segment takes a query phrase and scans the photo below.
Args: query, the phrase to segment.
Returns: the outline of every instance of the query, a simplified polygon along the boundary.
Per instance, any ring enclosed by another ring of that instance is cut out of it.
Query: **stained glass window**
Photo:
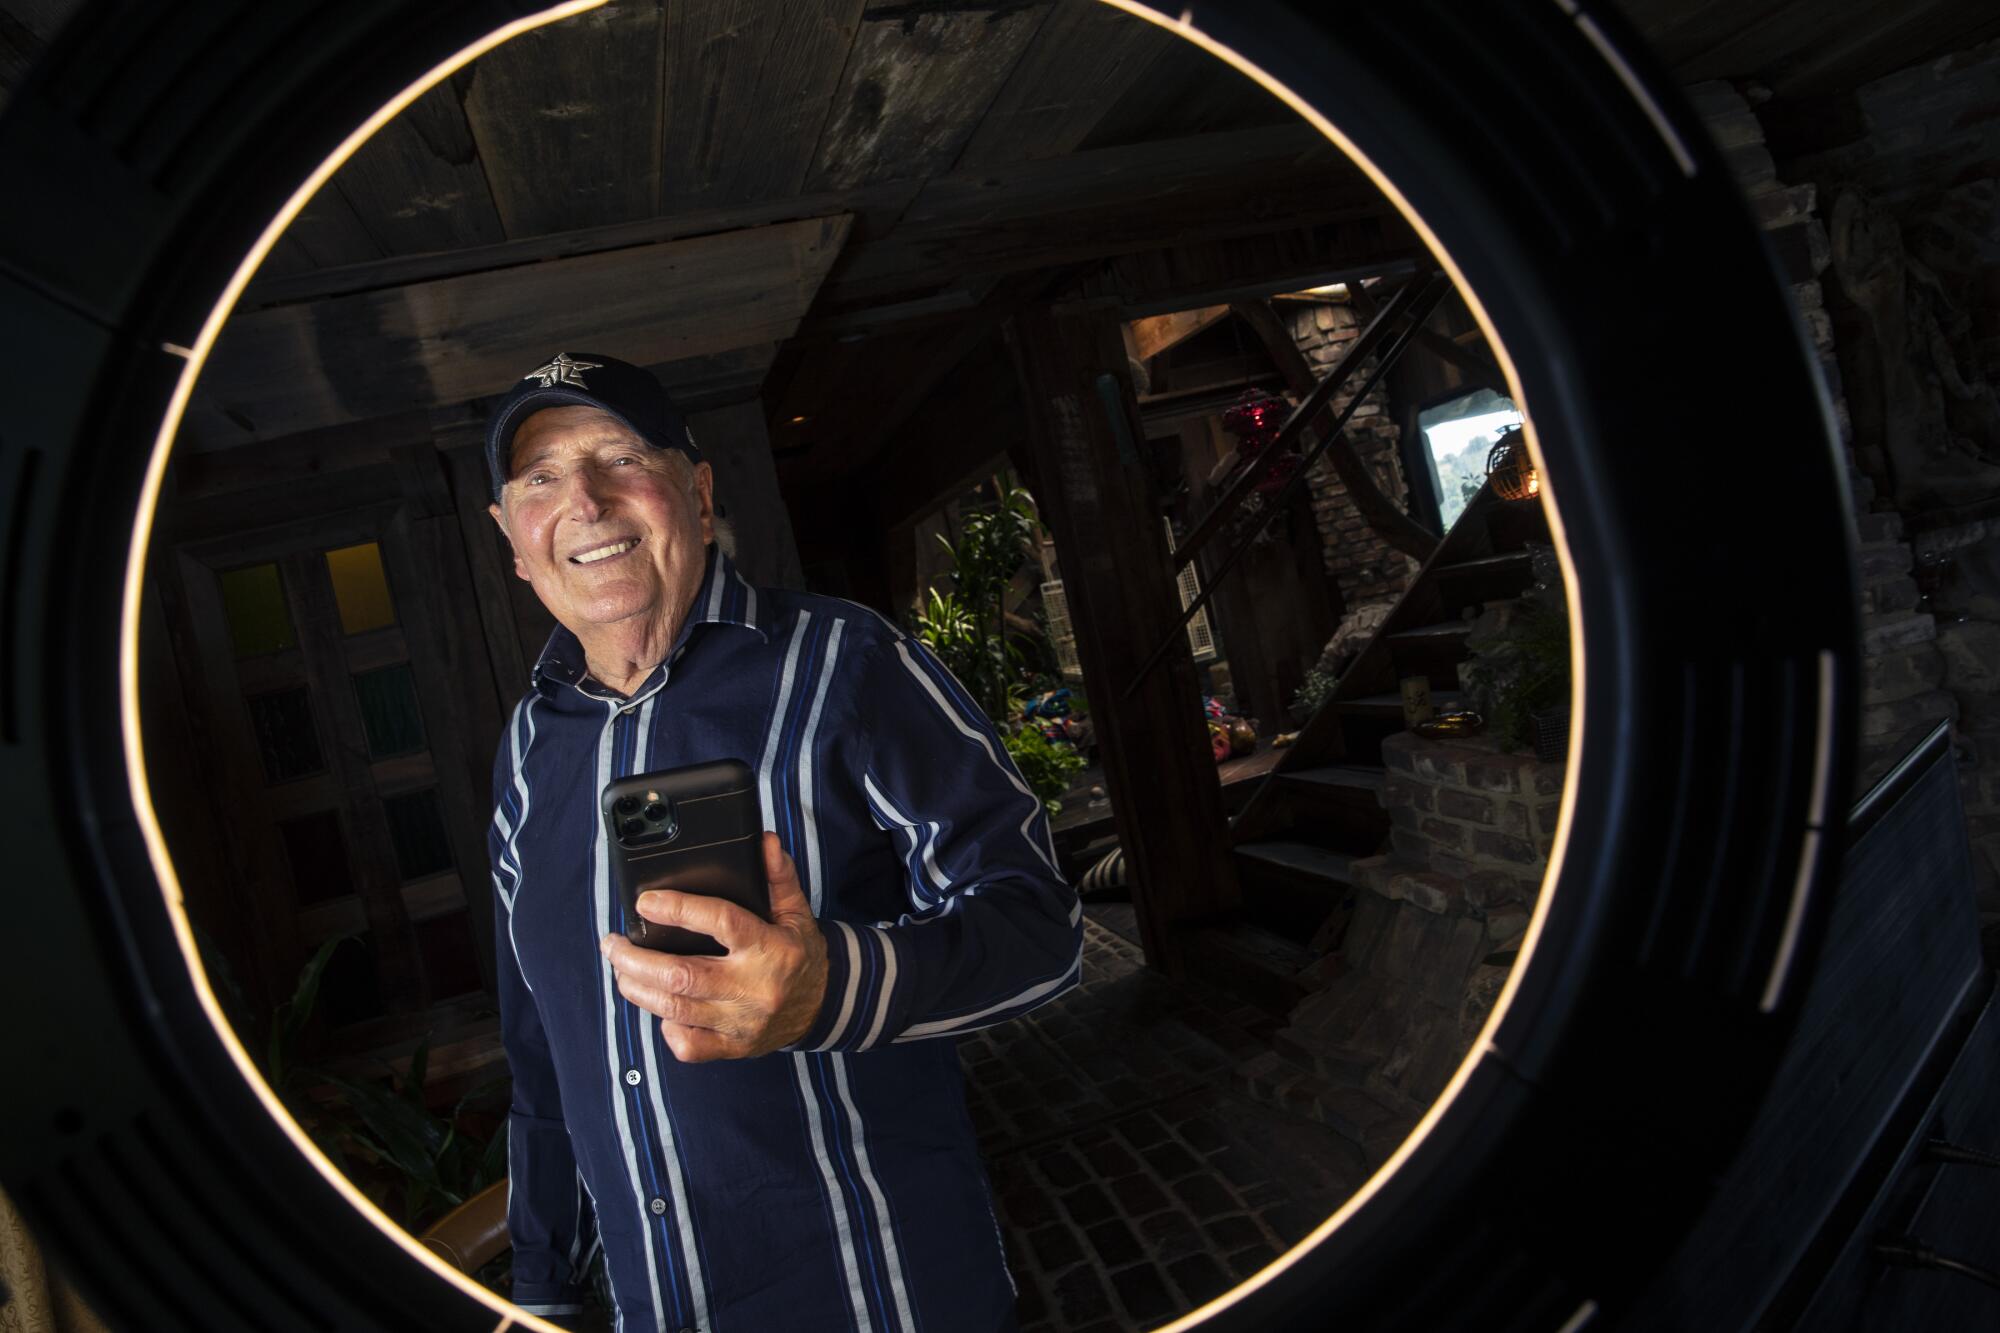
[[[409,664],[402,664],[354,674],[353,682],[367,738],[370,759],[381,759],[422,750],[427,743]]]
[[[282,782],[321,771],[324,763],[314,724],[307,689],[302,686],[250,697],[247,701],[258,747],[267,779],[272,782]]]
[[[450,869],[452,858],[436,788],[385,798],[384,803],[388,818],[400,877],[405,882]]]
[[[277,566],[268,563],[222,573],[219,577],[225,613],[235,654],[239,659],[295,647],[296,636]]]
[[[343,634],[351,635],[395,624],[395,608],[388,589],[379,546],[370,542],[329,551],[325,555],[337,602]]]

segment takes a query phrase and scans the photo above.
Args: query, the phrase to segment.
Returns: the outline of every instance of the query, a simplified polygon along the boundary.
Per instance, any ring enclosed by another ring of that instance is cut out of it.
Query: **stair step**
[[[1392,714],[1400,718],[1403,704],[1401,693],[1394,693],[1360,697],[1336,701],[1334,707],[1346,712],[1365,714]],[[1440,710],[1463,707],[1466,701],[1465,693],[1458,691],[1432,691],[1431,698],[1434,709]]]
[[[1310,844],[1283,840],[1241,844],[1234,849],[1238,856],[1295,874],[1344,885],[1349,883],[1354,855]]]
[[[1440,576],[1501,571],[1514,567],[1532,570],[1532,553],[1524,550],[1497,554],[1439,566],[1433,573]]]
[[[1379,766],[1343,764],[1282,772],[1277,775],[1280,781],[1302,785],[1315,789],[1337,788],[1371,793],[1380,791],[1386,779],[1386,771]]]
[[[1462,619],[1433,624],[1396,632],[1385,636],[1389,641],[1416,642],[1434,642],[1466,637],[1470,632],[1474,622]]]
[[[1190,973],[1224,989],[1275,1018],[1283,1019],[1309,992],[1309,986],[1297,976],[1313,960],[1310,948],[1246,921],[1194,930],[1185,953]]]

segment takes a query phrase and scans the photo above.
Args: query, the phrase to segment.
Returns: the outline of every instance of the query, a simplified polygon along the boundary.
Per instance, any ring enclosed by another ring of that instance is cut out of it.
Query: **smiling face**
[[[528,581],[551,614],[582,641],[589,659],[648,651],[664,656],[692,603],[704,573],[707,543],[713,539],[712,472],[707,463],[693,464],[677,451],[654,448],[611,414],[590,406],[561,406],[535,411],[517,427],[502,502],[489,509],[513,548],[517,575]]]

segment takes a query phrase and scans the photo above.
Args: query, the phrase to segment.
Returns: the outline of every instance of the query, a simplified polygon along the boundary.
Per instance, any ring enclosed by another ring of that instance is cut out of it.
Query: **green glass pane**
[[[300,906],[307,906],[352,894],[356,891],[350,871],[346,845],[337,811],[327,810],[280,822],[280,828]]]
[[[225,612],[235,654],[239,658],[259,655],[293,647],[297,640],[276,564],[263,564],[222,573],[220,579]]]
[[[353,681],[365,729],[371,760],[417,752],[424,748],[426,740],[410,667],[404,663],[353,675]]]
[[[260,754],[267,779],[272,782],[281,782],[321,771],[324,765],[313,722],[310,702],[305,686],[252,697],[247,701]]]
[[[437,794],[434,788],[388,798],[384,800],[400,876],[405,882],[450,869],[452,860]]]
[[[351,635],[395,624],[395,608],[388,589],[378,544],[370,542],[326,552],[325,556],[335,592],[343,633]]]

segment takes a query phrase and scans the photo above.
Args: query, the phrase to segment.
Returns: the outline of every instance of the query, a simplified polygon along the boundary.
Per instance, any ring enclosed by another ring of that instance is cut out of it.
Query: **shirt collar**
[[[668,657],[672,657],[686,641],[696,624],[731,625],[750,630],[769,642],[768,598],[750,586],[718,544],[709,544],[704,576]],[[539,657],[532,675],[533,684],[575,685],[587,675],[581,643],[571,631],[558,623]]]

